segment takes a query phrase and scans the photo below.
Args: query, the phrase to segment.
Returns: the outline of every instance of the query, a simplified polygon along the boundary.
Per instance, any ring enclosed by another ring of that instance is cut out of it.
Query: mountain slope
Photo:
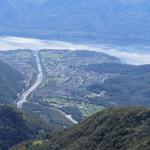
[[[23,82],[23,78],[21,74],[17,71],[5,63],[1,61],[0,62],[0,84],[1,82],[0,87],[0,103],[7,104],[14,103],[15,99],[16,101],[17,95],[20,91],[21,92],[24,86]]]
[[[35,145],[31,143],[27,144],[27,150],[33,149],[40,150],[80,150],[117,150],[124,150],[128,149],[137,150],[148,150],[150,146],[150,110],[145,108],[141,108],[135,107],[133,108],[118,108],[108,109],[98,113],[95,115],[89,118],[82,123],[73,127],[73,128],[67,130],[49,137],[49,141],[47,141],[47,140],[39,145]]]
[[[1,5],[0,8],[0,35],[12,35],[48,38],[54,39],[67,40],[89,41],[90,40],[106,42],[130,43],[137,44],[137,41],[143,44],[149,43],[150,18],[149,20],[150,10],[150,2],[146,0],[114,0],[116,1],[108,0],[95,1],[85,0],[80,1],[78,0],[75,1],[71,0],[37,0],[39,1],[33,0],[16,0],[12,1],[4,0],[0,0]]]
[[[111,106],[111,105],[118,106],[124,106],[139,105],[150,106],[150,94],[149,96],[150,90],[149,86],[150,82],[150,78],[149,80],[150,72],[150,65],[135,66],[122,64],[93,64],[95,65],[90,65],[85,68],[90,71],[93,70],[94,72],[101,73],[105,72],[105,73],[109,72],[110,73],[116,73],[121,74],[115,78],[105,81],[104,84],[95,83],[86,88],[90,91],[98,94],[101,91],[105,91],[105,97],[103,98],[99,98],[95,99],[95,103]]]
[[[11,146],[18,143],[23,141],[24,140],[36,138],[39,135],[41,135],[45,133],[45,131],[49,132],[55,130],[57,126],[50,124],[47,123],[42,120],[36,118],[31,115],[24,113],[23,113],[16,109],[12,107],[4,106],[0,105],[0,149],[5,150],[6,150]]]

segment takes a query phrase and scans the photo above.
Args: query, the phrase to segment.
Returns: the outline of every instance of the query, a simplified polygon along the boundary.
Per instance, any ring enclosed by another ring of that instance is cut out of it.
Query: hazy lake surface
[[[72,43],[60,41],[42,40],[38,39],[24,38],[17,37],[3,36],[4,37],[0,37],[0,50],[2,51],[20,49],[30,49],[34,50],[47,49],[51,49],[60,50],[64,49],[73,50],[89,50],[102,52],[119,58],[125,63],[138,65],[145,64],[150,64],[150,50],[148,53],[149,47],[140,47],[140,48],[133,46],[135,47],[122,47],[110,45],[98,44],[82,44]],[[145,49],[147,49],[147,52],[145,52]]]

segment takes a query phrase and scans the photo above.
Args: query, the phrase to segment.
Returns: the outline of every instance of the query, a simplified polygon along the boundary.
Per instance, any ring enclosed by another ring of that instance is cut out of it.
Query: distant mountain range
[[[0,35],[8,35],[23,36],[45,38],[50,39],[65,40],[85,42],[89,41],[93,42],[116,43],[123,44],[121,43],[136,44],[148,44],[150,41],[150,2],[147,0],[114,0],[116,1],[108,0],[93,0],[95,1],[87,0],[68,0],[16,0],[11,1],[7,0],[0,0]]]

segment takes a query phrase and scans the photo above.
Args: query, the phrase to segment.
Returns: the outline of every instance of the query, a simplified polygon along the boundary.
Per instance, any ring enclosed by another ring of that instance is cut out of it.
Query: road
[[[34,53],[36,60],[38,71],[37,79],[36,80],[34,84],[28,89],[23,93],[20,99],[17,103],[17,108],[21,108],[20,109],[22,108],[24,103],[28,101],[27,99],[30,94],[36,89],[38,88],[38,87],[41,83],[43,79],[43,73],[41,64],[39,54],[39,52],[34,52]]]
[[[34,84],[22,94],[20,99],[17,103],[17,108],[22,109],[24,103],[29,101],[27,100],[28,96],[34,92],[34,90],[36,90],[42,82],[42,81],[44,77],[41,63],[39,55],[39,54],[38,50],[37,52],[34,52],[35,58],[36,58],[36,62],[38,70],[38,73],[37,78]],[[57,109],[57,110],[63,114],[65,118],[66,118],[72,122],[72,123],[77,124],[78,122],[71,117],[73,116],[66,114],[66,113],[62,111]]]
[[[70,120],[73,124],[78,124],[78,122],[72,118],[72,115],[69,115],[64,112],[64,111],[57,109],[55,110],[58,110],[66,119]]]

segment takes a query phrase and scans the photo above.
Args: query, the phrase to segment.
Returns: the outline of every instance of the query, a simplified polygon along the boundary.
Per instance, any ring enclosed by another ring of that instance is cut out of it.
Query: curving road
[[[39,54],[39,52],[35,52],[34,55],[35,55],[38,71],[38,73],[37,78],[34,84],[28,89],[23,93],[20,99],[17,103],[17,107],[21,109],[22,108],[24,103],[27,102],[27,99],[30,94],[37,88],[38,88],[38,87],[41,83],[43,79],[43,73],[40,59]]]
[[[40,62],[39,52],[34,52],[34,57],[35,55],[38,71],[38,73],[37,78],[34,84],[22,94],[20,99],[17,103],[17,108],[21,108],[20,109],[22,108],[24,103],[29,101],[26,99],[29,98],[27,97],[35,91],[33,90],[36,90],[40,84],[41,84],[44,77],[42,69],[41,60]],[[66,114],[66,113],[62,111],[57,109],[60,113],[63,113],[61,114],[65,116],[64,117],[71,121],[72,123],[77,124],[78,122],[71,117],[73,116]],[[41,104],[35,103],[39,105]]]

